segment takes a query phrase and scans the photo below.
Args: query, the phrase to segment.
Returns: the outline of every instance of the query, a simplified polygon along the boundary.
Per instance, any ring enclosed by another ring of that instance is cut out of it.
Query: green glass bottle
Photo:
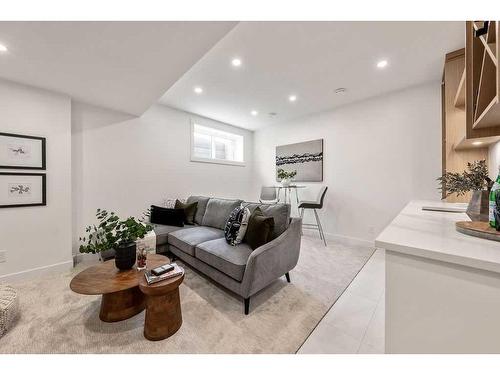
[[[494,228],[496,227],[496,222],[494,214],[494,212],[496,208],[496,195],[500,193],[500,167],[499,169],[499,173],[491,189],[489,196],[489,225]]]

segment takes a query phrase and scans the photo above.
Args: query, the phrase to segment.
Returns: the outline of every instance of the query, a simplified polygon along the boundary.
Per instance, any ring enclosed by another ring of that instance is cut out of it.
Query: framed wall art
[[[289,172],[296,171],[297,173],[293,181],[312,182],[318,182],[323,181],[323,139],[318,139],[316,140],[303,142],[292,144],[277,146],[276,149],[276,172],[279,168]]]
[[[46,169],[46,138],[24,135],[5,133],[0,133],[0,169],[33,169],[42,170]]]
[[[46,206],[46,175],[42,173],[16,173],[0,172],[0,208],[15,207],[38,206]]]

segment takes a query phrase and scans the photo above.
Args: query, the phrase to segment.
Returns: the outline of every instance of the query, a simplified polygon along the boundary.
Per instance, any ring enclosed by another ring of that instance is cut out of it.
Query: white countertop
[[[376,239],[375,244],[379,248],[417,256],[500,273],[500,242],[483,239],[459,233],[455,228],[455,222],[470,220],[465,213],[454,213],[430,211],[421,211],[423,206],[459,207],[464,205],[446,203],[435,201],[411,201]]]

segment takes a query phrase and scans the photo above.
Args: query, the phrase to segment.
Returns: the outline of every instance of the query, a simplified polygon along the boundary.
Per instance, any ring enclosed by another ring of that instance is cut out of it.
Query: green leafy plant
[[[105,210],[97,209],[96,216],[99,222],[97,225],[91,225],[86,227],[85,231],[88,235],[79,240],[85,244],[80,245],[79,250],[82,253],[97,253],[122,246],[135,241],[140,238],[144,238],[147,233],[154,228],[150,225],[142,222],[132,217],[122,220],[113,212],[109,212]]]
[[[445,192],[445,195],[448,196],[455,193],[459,196],[464,195],[470,191],[474,191],[489,190],[493,182],[488,176],[488,170],[485,160],[480,160],[467,163],[467,169],[461,173],[453,172],[447,172],[437,179],[439,182],[441,191]]]
[[[292,179],[297,175],[297,171],[296,170],[292,171],[286,171],[281,168],[277,170],[277,175],[280,180],[287,179]]]

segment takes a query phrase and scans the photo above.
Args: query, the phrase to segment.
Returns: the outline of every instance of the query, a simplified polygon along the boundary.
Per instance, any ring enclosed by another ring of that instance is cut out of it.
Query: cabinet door
[[[466,139],[485,138],[495,136],[500,136],[500,122],[499,81],[498,56],[498,21],[466,21],[466,88],[465,102],[466,114]]]

